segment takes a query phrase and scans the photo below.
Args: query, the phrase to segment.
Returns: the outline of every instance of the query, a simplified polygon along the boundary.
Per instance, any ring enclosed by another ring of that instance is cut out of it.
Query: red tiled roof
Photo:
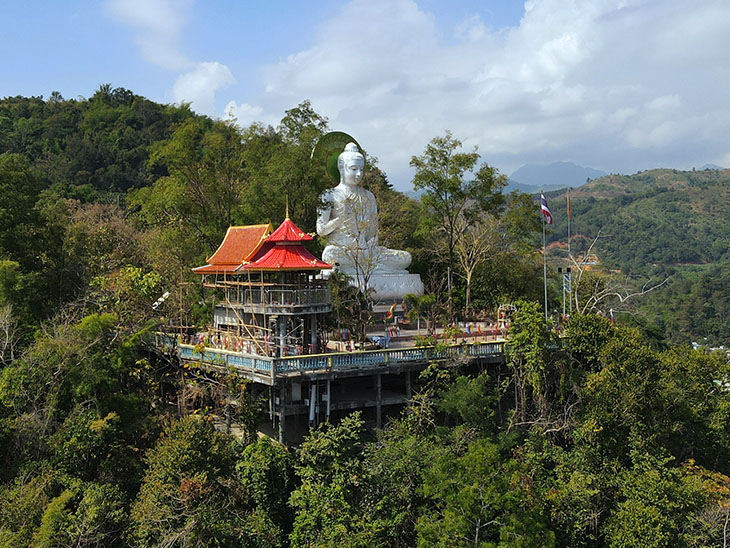
[[[192,269],[196,273],[201,274],[219,272],[233,272],[239,269],[243,263],[250,260],[260,249],[266,238],[272,231],[272,224],[262,224],[260,225],[238,226],[229,227],[221,244],[211,257],[206,260],[209,264]]]
[[[270,248],[269,251],[255,261],[243,266],[244,270],[315,270],[332,269],[333,266],[318,259],[301,245],[290,245],[281,245]]]
[[[318,259],[307,250],[300,242],[313,239],[296,226],[288,217],[266,240],[259,252],[252,258],[250,263],[242,267],[247,270],[313,270],[332,269],[332,265]]]
[[[259,249],[248,259],[247,263],[252,263],[256,261],[265,255],[265,254],[275,245],[267,240],[265,240]]]
[[[312,240],[312,237],[302,231],[287,217],[278,228],[267,238],[267,242],[280,242],[285,241],[289,242],[300,241],[307,241]]]

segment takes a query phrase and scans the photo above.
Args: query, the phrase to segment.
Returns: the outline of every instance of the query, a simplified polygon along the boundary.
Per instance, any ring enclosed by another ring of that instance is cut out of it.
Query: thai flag
[[[548,206],[546,199],[543,193],[541,193],[541,209],[545,219],[548,224],[553,224],[553,218]]]

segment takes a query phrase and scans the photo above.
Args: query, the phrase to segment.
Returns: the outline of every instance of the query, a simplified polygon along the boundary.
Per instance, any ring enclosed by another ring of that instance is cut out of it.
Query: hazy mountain
[[[700,169],[705,170],[705,169],[714,170],[719,170],[726,169],[722,167],[715,164],[709,163],[703,165]]]
[[[548,165],[527,164],[519,168],[509,176],[510,182],[507,187],[506,191],[517,190],[530,193],[538,192],[542,190],[553,190],[568,187],[574,188],[585,184],[588,179],[593,179],[605,176],[605,172],[588,167],[580,166],[570,162],[555,162]]]
[[[521,183],[510,178],[506,187],[504,188],[503,193],[506,194],[515,190],[526,193],[531,194],[539,193],[542,188],[535,186]],[[557,190],[557,188],[550,187],[546,190]]]

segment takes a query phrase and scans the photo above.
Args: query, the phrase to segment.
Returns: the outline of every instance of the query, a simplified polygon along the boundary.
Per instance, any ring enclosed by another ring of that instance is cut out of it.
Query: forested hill
[[[604,266],[634,278],[641,284],[652,277],[655,281],[666,280],[662,288],[632,302],[633,318],[644,324],[659,338],[678,342],[703,341],[711,345],[727,345],[730,340],[730,296],[726,290],[730,274],[730,170],[681,171],[670,169],[654,169],[629,176],[611,175],[600,178],[570,192],[572,216],[571,227],[573,253],[579,255],[598,237],[592,252]],[[553,254],[566,254],[567,224],[565,190],[546,194],[555,218],[551,238]]]
[[[44,182],[69,195],[92,199],[105,192],[123,192],[149,184],[165,172],[151,170],[148,164],[149,147],[154,143],[168,138],[174,125],[186,119],[196,117],[187,106],[161,105],[123,88],[115,88],[103,84],[91,98],[65,99],[55,91],[48,100],[41,97],[13,97],[0,100],[0,153],[14,153],[24,155],[44,175]]]
[[[592,241],[600,232],[600,238],[594,249],[604,264],[627,273],[645,273],[657,266],[698,265],[730,263],[730,225],[727,221],[730,217],[730,170],[681,171],[670,169],[656,169],[627,176],[610,174],[571,191],[571,206],[572,212],[571,231],[577,238],[576,243]],[[564,190],[547,195],[555,217],[553,240],[567,238],[566,202]]]
[[[313,144],[327,129],[327,120],[315,112],[306,100],[286,112],[277,128],[254,124],[244,127],[194,114],[186,105],[162,105],[123,89],[104,84],[89,98],[66,99],[54,92],[50,97],[11,97],[0,100],[0,264],[0,305],[9,307],[27,342],[36,327],[67,305],[89,298],[89,289],[120,291],[120,272],[131,277],[125,280],[141,291],[139,304],[155,299],[167,288],[172,287],[215,250],[229,225],[282,221],[287,207],[300,228],[313,232],[320,195],[331,183],[322,167],[309,161]],[[406,248],[414,247],[418,205],[393,190],[373,158],[364,183],[377,194],[381,208],[382,238],[387,243],[390,237]]]
[[[104,85],[89,99],[7,98],[0,105],[0,547],[153,548],[163,546],[255,548],[460,546],[602,548],[695,548],[726,545],[730,497],[730,365],[725,354],[696,351],[687,346],[663,348],[618,317],[615,324],[597,314],[571,314],[563,340],[543,322],[539,208],[528,195],[512,195],[499,213],[492,211],[464,229],[474,244],[456,250],[459,262],[449,262],[433,193],[417,203],[394,191],[370,155],[363,184],[377,195],[382,243],[410,250],[429,290],[409,311],[450,326],[446,279],[454,266],[454,305],[468,313],[468,301],[480,309],[513,301],[508,362],[475,367],[460,361],[432,364],[413,380],[412,400],[401,409],[389,408],[384,429],[375,429],[358,413],[321,425],[295,450],[257,436],[256,424],[270,421],[270,400],[282,393],[256,390],[230,371],[185,367],[153,350],[151,333],[162,325],[206,330],[219,295],[203,293],[191,270],[215,249],[229,225],[281,221],[287,210],[306,233],[314,229],[319,196],[330,183],[323,168],[309,161],[313,144],[329,127],[306,100],[286,112],[276,129],[255,124],[245,128],[193,114],[187,107],[158,105],[123,89]],[[727,173],[667,174],[667,180],[606,178],[576,192],[573,209],[577,231],[592,236],[602,229],[608,251],[621,233],[638,252],[655,233],[631,234],[634,216],[649,227],[684,222],[685,231],[722,230]],[[710,276],[666,287],[667,330],[730,336],[729,265],[724,276]],[[372,322],[366,301],[332,276],[333,314],[317,324],[333,330],[354,320]],[[441,172],[442,159],[461,146],[448,132],[417,158],[423,176]],[[490,166],[481,166],[481,200],[496,207],[502,199],[490,193],[500,179]],[[564,201],[549,195],[559,230],[565,227]],[[486,240],[481,263],[464,260]],[[240,438],[222,433],[228,420],[237,423]],[[473,185],[455,194],[465,207]],[[457,156],[461,165],[477,159],[469,153]],[[169,296],[157,309],[152,305],[165,291]],[[677,230],[665,251],[681,242]],[[612,275],[595,268],[596,281]],[[694,244],[700,257],[713,253]]]

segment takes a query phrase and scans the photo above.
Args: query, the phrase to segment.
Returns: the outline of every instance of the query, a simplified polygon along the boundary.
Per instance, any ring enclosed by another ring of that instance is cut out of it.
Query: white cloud
[[[107,7],[112,16],[135,29],[134,41],[140,49],[142,56],[149,62],[169,70],[177,71],[187,69],[192,63],[182,52],[180,43],[182,30],[187,20],[192,4],[192,0],[108,0]]]
[[[471,42],[475,42],[483,39],[487,33],[487,28],[478,16],[472,16],[467,18],[458,24],[455,29],[455,36],[459,39]]]
[[[263,113],[263,108],[245,103],[238,104],[234,101],[230,101],[226,106],[224,110],[225,116],[226,118],[234,120],[238,126],[243,127],[247,126],[257,121],[272,124],[276,122],[273,120],[264,120],[260,117]]]
[[[421,153],[427,141],[449,129],[469,147],[477,143],[484,160],[510,171],[528,161],[570,160],[609,171],[632,171],[658,165],[685,167],[724,157],[727,152],[730,118],[726,97],[730,81],[730,6],[725,0],[707,0],[690,4],[684,0],[529,0],[518,27],[499,30],[490,29],[474,14],[451,29],[440,28],[438,20],[412,0],[352,0],[321,27],[312,46],[264,69],[263,95],[248,103],[263,105],[261,113],[244,103],[241,116],[271,119],[307,97],[319,113],[329,117],[332,129],[351,132],[402,189],[411,179],[409,156]]]
[[[164,69],[176,72],[184,72],[176,78],[172,88],[173,101],[190,103],[192,109],[199,113],[216,116],[215,93],[236,82],[235,78],[227,66],[218,62],[196,62],[188,58],[183,52],[182,43],[183,30],[188,21],[195,0],[108,0],[107,7],[110,13],[116,18],[135,29],[134,42],[139,46],[143,59]]]
[[[177,78],[173,86],[173,95],[175,102],[186,102],[191,103],[191,107],[197,112],[215,116],[215,95],[218,90],[235,83],[235,79],[227,66],[217,62],[201,62],[191,71],[181,75]]]

